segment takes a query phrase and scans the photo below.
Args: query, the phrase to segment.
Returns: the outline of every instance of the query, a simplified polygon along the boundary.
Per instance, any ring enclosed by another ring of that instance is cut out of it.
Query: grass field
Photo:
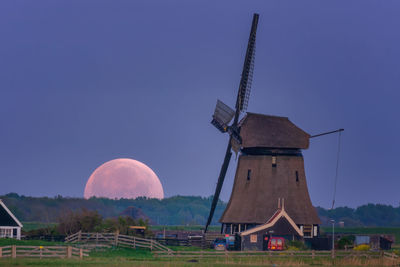
[[[100,251],[92,251],[88,257],[82,260],[72,259],[36,259],[30,258],[4,259],[0,259],[0,266],[148,266],[150,267],[155,266],[159,267],[164,266],[221,266],[333,266],[392,266],[393,262],[389,260],[358,258],[336,259],[317,257],[315,259],[295,257],[289,258],[275,258],[255,256],[256,257],[234,257],[224,257],[224,256],[209,258],[156,258],[151,251],[144,249],[119,248],[113,247]],[[13,244],[20,245],[60,245],[56,242],[34,241],[22,241],[7,239],[1,239],[0,246]],[[180,247],[170,247],[174,250],[183,249]],[[196,250],[197,248],[192,247],[187,249]]]
[[[165,230],[173,230],[192,231],[199,231],[204,230],[204,225],[193,225],[189,226],[177,225],[152,225],[151,227],[150,225],[150,230],[164,230],[165,227]],[[222,227],[218,226],[209,226],[208,230],[211,231],[220,231]]]
[[[39,240],[20,240],[5,238],[7,239],[1,238],[0,239],[0,246],[16,245],[27,246],[54,246],[65,245],[65,243],[63,242],[54,242]]]
[[[274,258],[262,257],[240,258],[223,257],[213,258],[155,258],[151,251],[143,249],[135,250],[127,248],[114,248],[116,247],[100,251],[92,251],[89,257],[82,260],[66,259],[36,259],[30,258],[4,259],[0,259],[0,266],[150,266],[155,266],[159,267],[164,266],[246,266],[350,266],[393,266],[393,262],[389,260],[357,258],[340,259],[320,258],[311,259],[309,258]],[[399,249],[400,237],[400,228],[370,227],[359,227],[355,228],[336,228],[334,232],[339,233],[366,234],[392,234],[396,236],[396,248]],[[0,239],[0,246],[13,245],[28,245],[37,246],[41,245],[45,246],[66,244],[58,242],[52,242],[37,240],[28,240]],[[166,226],[166,230],[201,230],[202,226]],[[198,250],[194,247],[171,247],[172,250]],[[331,232],[331,227],[323,227],[322,231]],[[211,231],[219,231],[220,227],[212,227]],[[156,226],[151,229],[163,229],[165,226]],[[30,227],[37,227],[39,224],[32,223]],[[398,261],[396,266],[400,266]]]
[[[39,229],[57,225],[57,223],[51,223],[33,222],[22,222],[23,226],[23,230],[25,231],[29,231]]]
[[[356,234],[391,234],[395,236],[395,244],[400,246],[400,227],[347,227],[341,228],[335,227],[335,233]],[[165,227],[165,230],[170,230],[193,231],[200,231],[204,229],[203,225],[184,226],[180,225],[168,225],[164,226],[160,225],[154,225],[150,227],[150,230],[163,230]],[[27,231],[56,225],[56,223],[27,222],[23,222],[24,227],[23,228],[24,231]],[[321,233],[330,233],[333,229],[330,227],[321,227]],[[208,231],[212,231],[216,232],[220,231],[220,226],[210,226]]]
[[[335,233],[356,234],[390,234],[395,236],[395,242],[396,244],[400,244],[400,228],[398,227],[346,227],[344,228],[335,228]],[[321,227],[322,231],[328,233],[332,231],[332,227]]]
[[[0,259],[0,266],[150,266],[155,266],[159,267],[164,266],[223,266],[334,266],[393,266],[393,262],[389,260],[359,258],[337,259],[333,260],[329,258],[277,258],[259,257],[237,258],[224,257],[202,258],[175,258],[161,259],[153,258],[152,254],[148,251],[137,251],[126,249],[115,249],[112,251],[96,252],[91,253],[91,256],[82,260],[62,259],[31,259],[27,258],[9,259]]]

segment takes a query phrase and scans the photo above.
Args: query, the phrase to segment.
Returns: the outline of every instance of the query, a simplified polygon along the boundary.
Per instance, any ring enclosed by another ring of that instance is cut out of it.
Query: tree
[[[75,233],[79,231],[88,232],[93,232],[101,230],[103,220],[101,215],[96,211],[92,211],[84,208],[79,211],[74,212],[70,210],[66,212],[62,213],[58,219],[59,224],[58,225],[58,231],[63,234],[68,235]]]

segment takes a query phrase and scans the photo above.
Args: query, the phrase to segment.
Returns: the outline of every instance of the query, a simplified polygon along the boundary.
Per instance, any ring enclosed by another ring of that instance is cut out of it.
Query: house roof
[[[282,208],[277,210],[267,222],[263,224],[240,233],[241,236],[245,236],[266,229],[273,227],[280,219],[285,218],[293,228],[299,235],[299,236],[303,236],[303,234],[299,228],[296,224],[284,209],[283,205]]]
[[[245,117],[241,120],[239,124],[242,141],[241,148],[257,147],[278,148],[290,148],[307,149],[309,146],[309,141],[310,135],[295,125],[286,117],[282,117],[267,115],[252,113],[248,112]]]
[[[0,200],[0,227],[3,226],[16,226],[23,227],[23,225],[21,223],[7,207],[1,199]]]

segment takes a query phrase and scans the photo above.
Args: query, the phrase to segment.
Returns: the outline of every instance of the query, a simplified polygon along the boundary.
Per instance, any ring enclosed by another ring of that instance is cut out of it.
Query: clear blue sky
[[[344,127],[337,194],[337,205],[355,206],[369,202],[398,205],[400,200],[399,142],[400,26],[400,1],[120,1],[81,0],[77,1],[13,1],[0,2],[0,194],[11,192],[36,196],[82,196],[85,183],[93,170],[101,164],[114,158],[127,157],[139,160],[151,167],[160,178],[166,195],[195,195],[208,196],[213,194],[228,137],[218,132],[210,123],[217,97],[233,107],[238,86],[253,12],[260,14],[257,36],[256,64],[248,111],[289,117],[295,124],[312,134]],[[337,135],[312,140],[309,150],[304,152],[309,190],[314,204],[329,208],[332,198],[336,159]],[[227,201],[231,190],[236,162],[233,158],[221,196]]]

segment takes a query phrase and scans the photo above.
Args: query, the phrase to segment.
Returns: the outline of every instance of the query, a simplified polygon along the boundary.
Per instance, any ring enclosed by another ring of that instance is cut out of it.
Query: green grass
[[[0,266],[87,266],[150,266],[148,267],[175,266],[254,266],[291,266],[322,266],[333,264],[327,259],[317,259],[313,260],[309,259],[293,258],[271,259],[258,257],[246,258],[192,258],[169,258],[165,259],[155,258],[149,250],[142,249],[134,250],[127,248],[114,248],[90,252],[90,257],[83,260],[65,259],[37,259],[29,258],[7,259],[0,259]],[[350,228],[335,228],[335,233],[370,234],[392,234],[396,236],[396,243],[395,248],[399,247],[400,241],[400,228],[372,227],[364,227]],[[66,245],[61,242],[53,242],[37,240],[28,240],[0,239],[0,246],[13,245],[30,245],[35,246]],[[334,262],[339,266],[359,266],[363,264],[370,264],[366,266],[380,266],[379,262],[368,262],[364,259],[357,259],[354,261],[341,262],[338,260]],[[166,230],[201,230],[202,226],[166,226]],[[200,250],[196,247],[179,247],[171,246],[171,250],[182,250],[189,251]],[[322,227],[323,232],[331,232],[331,227]],[[162,230],[164,226],[154,226],[150,228]],[[219,227],[213,226],[210,231],[219,231]],[[189,261],[194,259],[194,262]]]
[[[148,259],[152,259],[153,255],[151,251],[147,249],[136,249],[117,247],[111,247],[113,248],[102,250],[97,251],[93,251],[90,253],[90,257],[101,258],[105,257],[106,258],[121,258],[141,260]]]
[[[332,260],[329,258],[317,258],[313,259],[295,258],[274,258],[262,257],[240,258],[227,258],[223,257],[213,258],[180,258],[144,260],[126,257],[93,257],[82,260],[60,259],[30,259],[26,258],[14,259],[0,259],[0,266],[86,266],[141,266],[156,267],[167,266],[165,267],[182,266],[212,266],[216,267],[229,266],[325,266],[329,265],[342,266],[382,266],[384,262],[380,260],[368,259],[338,259]],[[394,263],[386,261],[386,267]]]
[[[66,243],[62,242],[55,242],[39,240],[19,240],[7,238],[0,238],[0,246],[16,245],[27,246],[51,246],[62,245],[66,245]]]
[[[56,223],[52,223],[34,222],[22,222],[23,226],[22,230],[25,231],[29,231],[38,229],[45,228],[49,226],[54,226],[58,224]]]
[[[156,258],[151,251],[144,249],[140,249],[118,248],[114,247],[100,251],[91,251],[90,256],[82,260],[74,259],[36,259],[30,258],[4,259],[0,259],[0,266],[57,266],[59,267],[66,266],[138,266],[159,267],[164,266],[171,267],[176,266],[180,267],[187,266],[213,266],[217,267],[228,266],[322,266],[334,264],[338,266],[381,266],[383,262],[378,259],[359,258],[355,259],[337,259],[333,261],[329,258],[316,257],[315,259],[308,258],[294,257],[278,258],[260,257],[256,256],[252,257],[210,257],[200,258],[196,257],[180,258]]]
[[[150,230],[164,230],[165,227],[165,230],[173,230],[192,231],[199,231],[204,230],[204,225],[192,225],[188,226],[182,225],[152,225],[154,226],[150,226]],[[208,231],[220,231],[222,227],[218,226],[209,226]]]
[[[212,251],[215,249],[201,249],[200,247],[192,246],[166,246],[169,248],[174,251],[197,251],[202,250],[208,251]]]
[[[400,244],[400,227],[347,227],[343,228],[335,228],[335,233],[356,234],[356,235],[369,234],[390,234],[395,236],[395,242],[396,244]],[[322,230],[326,233],[330,233],[332,232],[332,228],[330,227],[321,227]]]

